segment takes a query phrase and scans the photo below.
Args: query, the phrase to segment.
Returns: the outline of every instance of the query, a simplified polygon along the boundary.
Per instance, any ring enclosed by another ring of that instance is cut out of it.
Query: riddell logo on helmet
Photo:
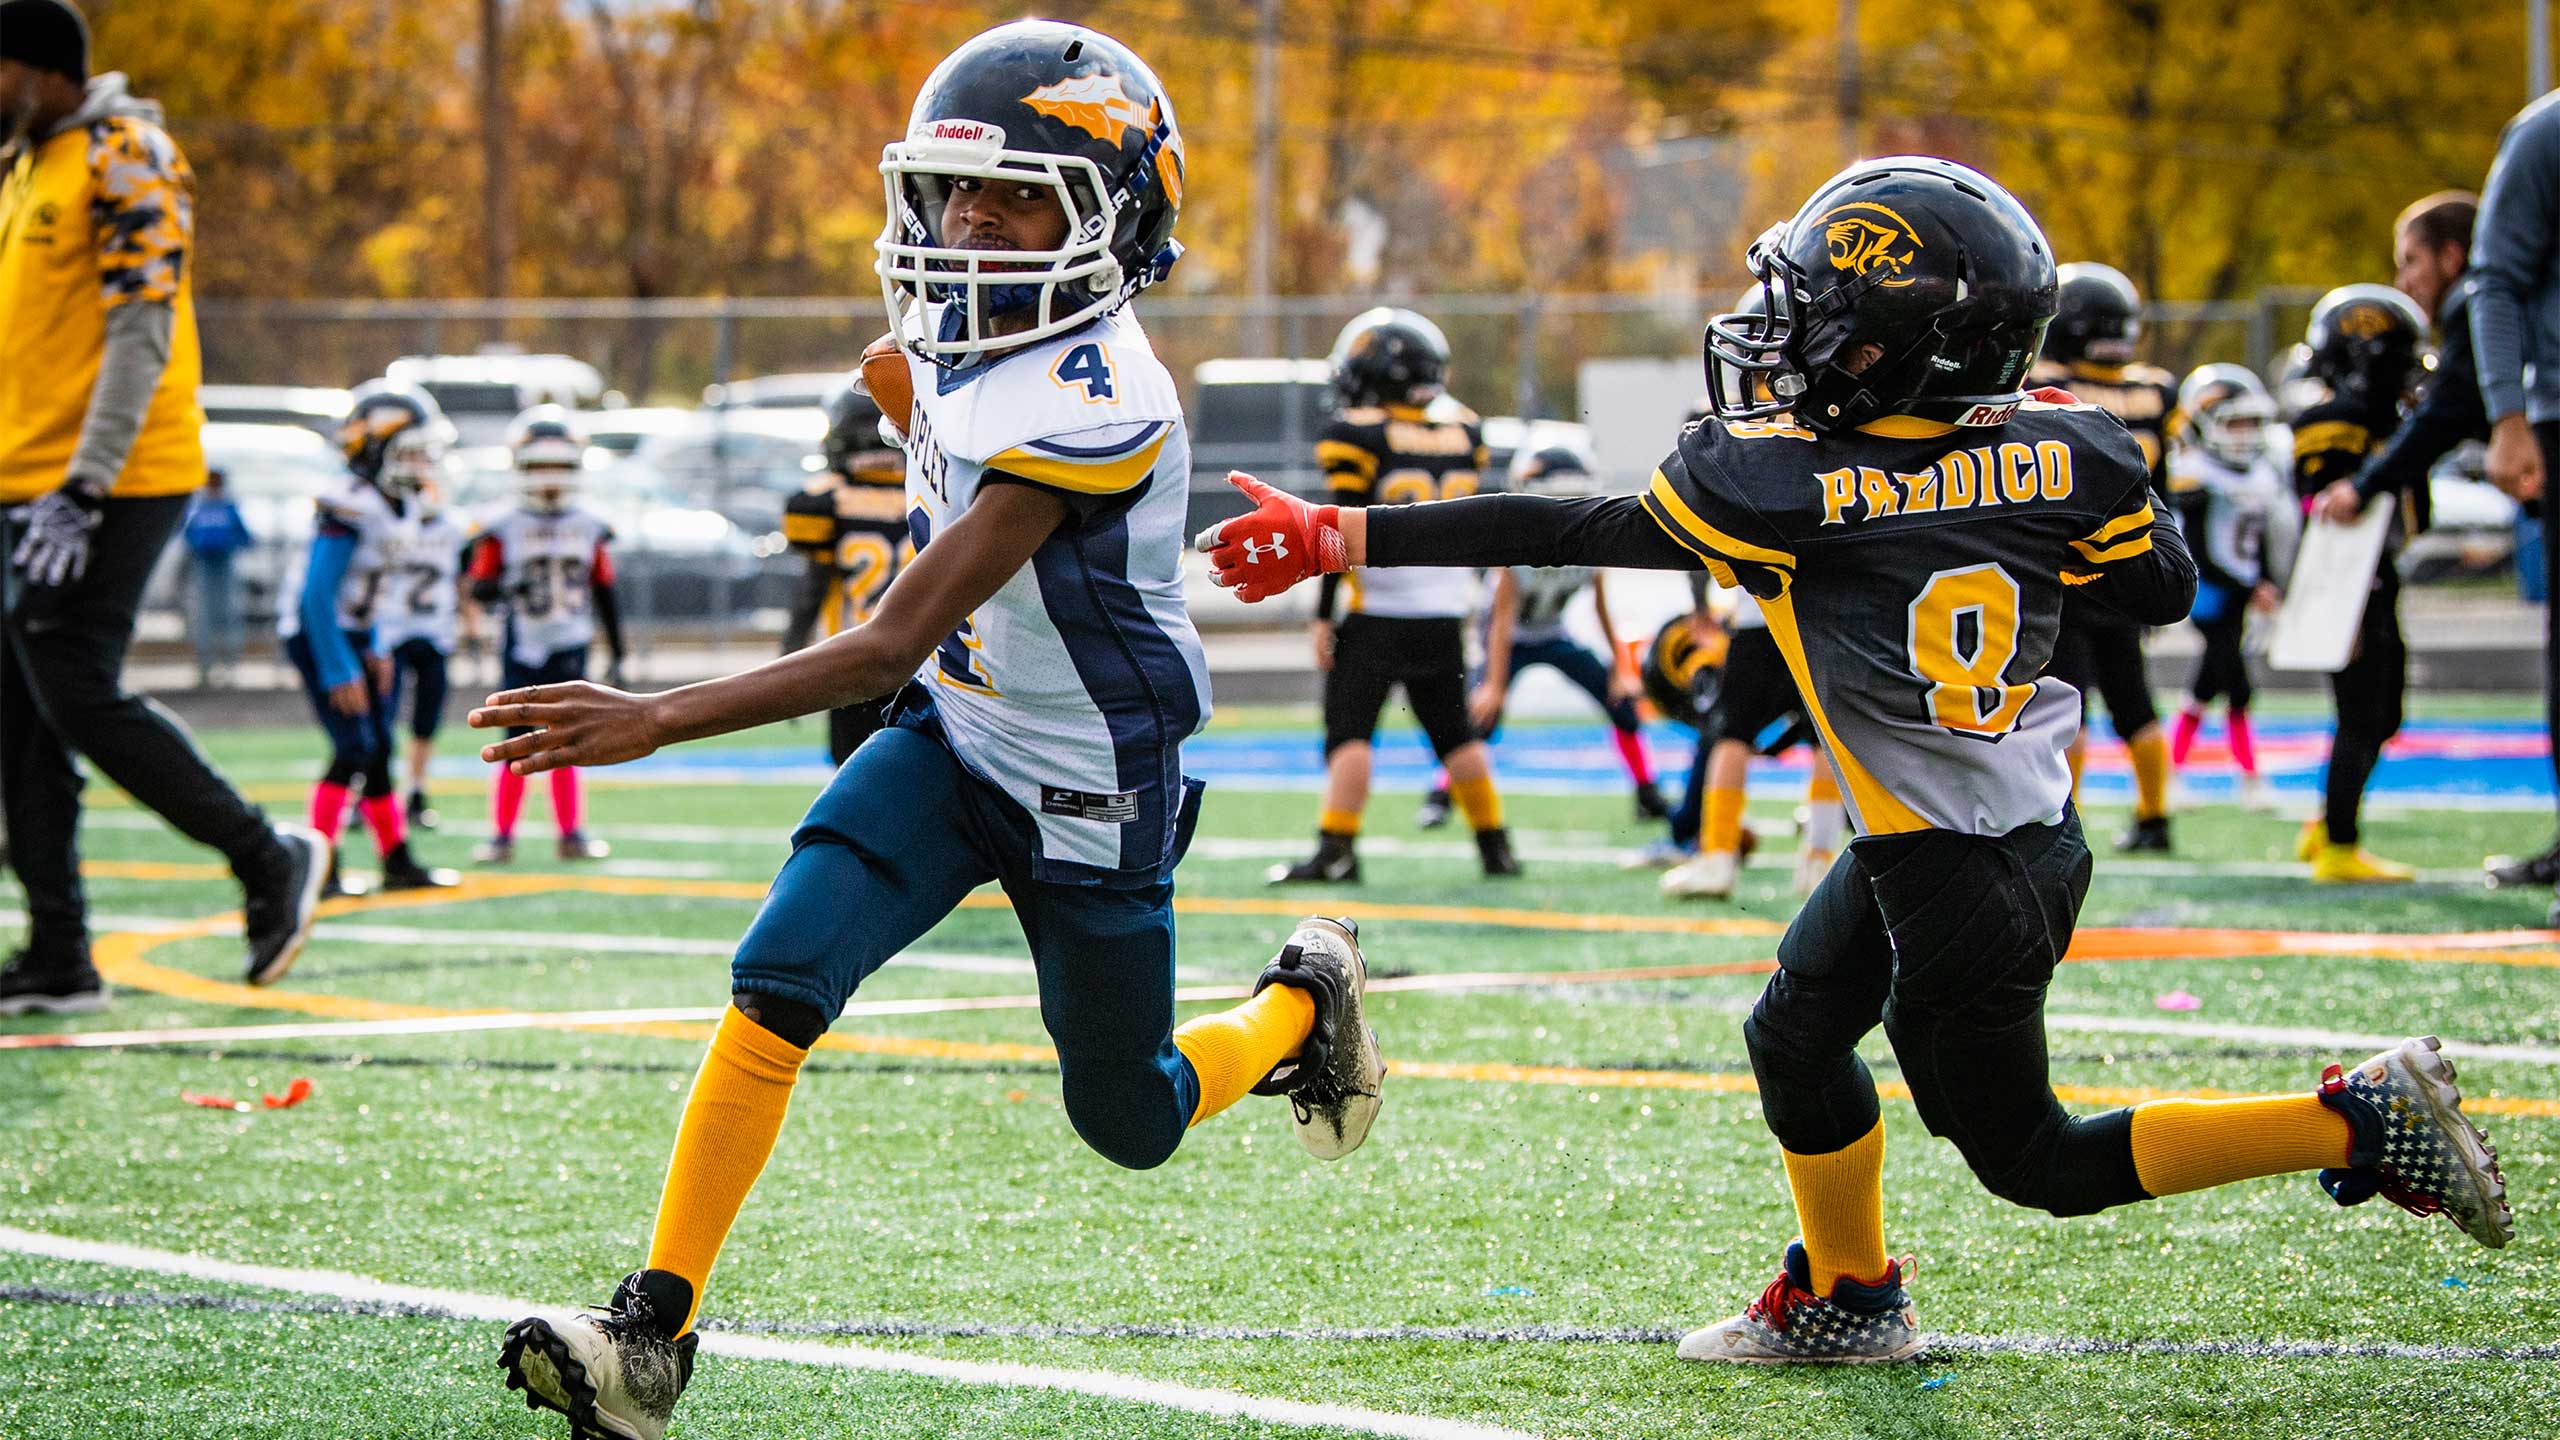
[[[978,121],[965,119],[939,119],[919,128],[919,138],[993,144],[1000,147],[1005,139],[1001,128]]]
[[[1833,269],[1863,275],[1882,267],[1889,276],[1897,276],[1912,263],[1921,244],[1911,226],[1892,210],[1871,202],[1851,202],[1834,208],[1819,219]],[[1883,287],[1898,288],[1915,283],[1913,278],[1884,278],[1876,282]]]

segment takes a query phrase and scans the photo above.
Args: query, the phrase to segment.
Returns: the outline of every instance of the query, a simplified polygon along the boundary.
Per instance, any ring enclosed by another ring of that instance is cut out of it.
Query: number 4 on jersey
[[[1082,388],[1084,401],[1089,404],[1105,403],[1116,397],[1116,377],[1107,353],[1100,344],[1085,343],[1074,346],[1064,353],[1054,365],[1051,374],[1053,380],[1061,389]]]

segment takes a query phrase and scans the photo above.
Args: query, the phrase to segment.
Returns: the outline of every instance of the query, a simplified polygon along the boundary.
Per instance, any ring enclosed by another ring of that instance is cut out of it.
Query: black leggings
[[[1849,846],[1790,926],[1779,948],[1779,967],[1744,1026],[1767,1124],[1785,1149],[1799,1155],[1831,1154],[1862,1138],[1880,1118],[1875,1085],[1855,1046],[1881,1022],[1926,1127],[1955,1144],[1986,1189],[2012,1203],[2074,1216],[2145,1198],[2132,1157],[2130,1110],[2077,1118],[2064,1111],[2051,1089],[2042,1008],[2053,970],[2067,949],[2093,868],[2075,811],[2062,821],[1988,838],[1938,830],[1859,839]]]
[[[2392,557],[2386,556],[2368,599],[2351,660],[2331,677],[2336,723],[2324,785],[2324,821],[2330,842],[2349,845],[2358,842],[2361,800],[2385,744],[2403,724],[2408,653],[2396,610],[2400,586]]]
[[[2196,622],[2205,644],[2189,692],[2199,707],[2220,699],[2226,700],[2231,711],[2244,713],[2252,703],[2254,690],[2243,646],[2247,604],[2236,600],[2212,620]]]

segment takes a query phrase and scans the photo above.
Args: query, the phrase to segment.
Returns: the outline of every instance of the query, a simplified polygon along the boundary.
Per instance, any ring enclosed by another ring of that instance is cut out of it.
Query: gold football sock
[[[1285,984],[1272,984],[1235,1008],[1191,1020],[1174,1031],[1174,1044],[1191,1063],[1199,1081],[1199,1096],[1189,1123],[1195,1125],[1236,1103],[1279,1064],[1301,1053],[1315,1019],[1315,1001],[1308,992]]]
[[[1746,792],[1739,786],[1710,788],[1705,794],[1700,848],[1703,853],[1738,853],[1743,826]]]
[[[1477,831],[1500,829],[1504,823],[1502,803],[1492,778],[1488,776],[1468,781],[1452,780],[1449,787],[1452,798],[1467,818],[1471,828]]]
[[[2078,803],[2086,753],[2085,735],[2083,739],[2076,740],[2068,747],[2066,754],[2071,776],[2073,801]]]
[[[1867,1134],[1837,1152],[1808,1156],[1781,1149],[1802,1232],[1814,1293],[1825,1296],[1843,1277],[1866,1283],[1882,1278],[1887,1266],[1882,1221],[1881,1184],[1885,1133],[1880,1119]]]
[[[732,1007],[723,1017],[688,1097],[658,1209],[647,1268],[673,1272],[691,1284],[695,1314],[722,1244],[774,1147],[806,1049],[791,1045]],[[691,1329],[693,1314],[687,1314],[682,1329]]]
[[[2139,820],[2157,819],[2166,816],[2171,769],[2167,739],[2155,724],[2141,732],[2127,744],[2136,787],[2135,818]]]
[[[2190,1192],[2251,1178],[2340,1166],[2347,1163],[2351,1141],[2349,1122],[2314,1095],[2301,1094],[2221,1100],[2170,1099],[2139,1104],[2132,1111],[2131,1146],[2140,1185],[2153,1196]]]
[[[1320,811],[1319,826],[1320,833],[1345,837],[1356,837],[1361,830],[1362,812],[1325,809]]]
[[[1826,759],[1817,754],[1810,767],[1806,795],[1808,803],[1819,804],[1824,803],[1839,804],[1841,797],[1836,776]]]

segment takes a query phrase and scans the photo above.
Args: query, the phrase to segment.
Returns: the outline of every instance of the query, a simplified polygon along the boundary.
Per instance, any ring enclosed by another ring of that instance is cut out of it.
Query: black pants
[[[2407,676],[2407,649],[2398,618],[2399,580],[2393,556],[2385,554],[2367,602],[2355,646],[2348,664],[2330,677],[2336,721],[2324,785],[2324,821],[2330,842],[2354,845],[2360,838],[2360,808],[2364,792],[2386,742],[2396,734],[2402,723]]]
[[[431,640],[419,635],[400,642],[392,651],[393,668],[391,685],[387,699],[388,723],[396,725],[404,690],[410,690],[414,696],[410,727],[411,738],[422,743],[434,740],[439,731],[448,697],[450,657]]]
[[[2543,528],[2542,559],[2545,573],[2546,619],[2545,688],[2547,736],[2560,740],[2560,524],[2554,524],[2560,507],[2554,505],[2554,495],[2560,495],[2560,422],[2543,422],[2533,427],[2543,461],[2545,488],[2541,509]],[[2555,746],[2552,756],[2555,778],[2555,798],[2560,800],[2560,746]]]
[[[831,709],[828,713],[829,754],[832,762],[840,767],[871,736],[884,728],[885,702],[875,701]]]
[[[2142,630],[2097,604],[2066,599],[2048,672],[2074,686],[2081,693],[2084,730],[2089,698],[2093,692],[2105,703],[2113,731],[2126,741],[2158,721],[2158,712],[2150,691],[2142,650]]]
[[[109,501],[93,540],[87,570],[79,580],[58,589],[27,586],[7,560],[19,543],[21,526],[9,524],[0,545],[0,765],[0,797],[10,838],[9,861],[26,892],[30,948],[86,947],[85,899],[78,873],[77,831],[83,782],[75,752],[190,839],[220,851],[243,876],[281,862],[281,849],[266,818],[213,769],[178,722],[150,700],[122,689],[121,672],[149,574],[188,509],[188,496]]]
[[[1346,743],[1372,743],[1380,716],[1392,690],[1400,685],[1436,755],[1442,759],[1477,738],[1467,710],[1463,621],[1457,618],[1405,618],[1352,614],[1338,626],[1333,668],[1326,674],[1322,704],[1327,757]]]
[[[2232,599],[2210,619],[2198,619],[2195,623],[2205,642],[2189,692],[2199,707],[2221,698],[2233,712],[2247,712],[2253,700],[2254,690],[2244,648],[2247,607],[2245,591]]]
[[[2029,825],[2000,838],[1933,831],[1856,839],[1789,927],[1779,949],[1779,967],[1744,1026],[1766,1121],[1787,1151],[1806,1155],[1836,1153],[1872,1130],[1880,1114],[1874,1083],[1854,1047],[1881,1022],[1924,1122],[1932,1133],[1951,1140],[1989,1191],[2018,1204],[2074,1216],[2145,1198],[2131,1155],[2129,1110],[2078,1119],[2063,1111],[2050,1086],[2042,1007],[2053,971],[2068,946],[2093,867],[2075,812],[2054,826]]]

